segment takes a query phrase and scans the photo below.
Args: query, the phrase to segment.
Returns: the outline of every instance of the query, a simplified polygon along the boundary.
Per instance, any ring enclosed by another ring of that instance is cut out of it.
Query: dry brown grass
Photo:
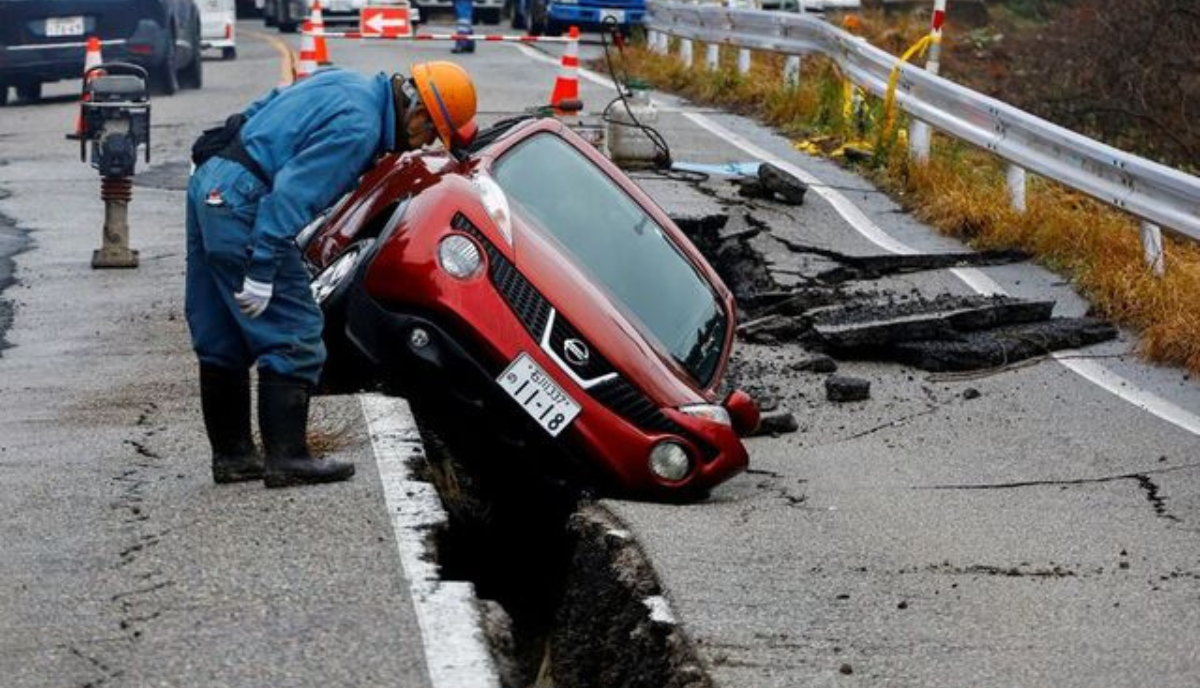
[[[966,145],[937,137],[928,165],[910,164],[903,149],[880,144],[878,128],[868,128],[863,137],[876,140],[876,155],[862,170],[891,192],[918,217],[946,233],[962,238],[977,248],[1019,248],[1034,254],[1042,264],[1065,276],[1093,305],[1093,312],[1139,332],[1141,352],[1151,360],[1183,366],[1200,373],[1200,281],[1200,249],[1193,243],[1166,238],[1167,274],[1158,279],[1145,267],[1136,219],[1051,182],[1031,176],[1024,215],[1010,209],[1002,167],[996,159]],[[823,151],[831,151],[841,139],[852,135],[842,115],[840,78],[835,65],[825,59],[805,58],[800,87],[786,87],[781,80],[783,57],[756,54],[750,76],[736,74],[734,50],[724,49],[722,70],[709,73],[703,66],[704,45],[695,44],[696,64],[688,68],[672,57],[664,57],[636,48],[628,49],[622,67],[657,88],[681,94],[695,101],[755,116],[794,137],[826,137]],[[901,52],[922,29],[916,25],[873,32],[891,52]],[[867,122],[883,122],[879,103],[869,99]],[[869,16],[864,30],[873,35]]]

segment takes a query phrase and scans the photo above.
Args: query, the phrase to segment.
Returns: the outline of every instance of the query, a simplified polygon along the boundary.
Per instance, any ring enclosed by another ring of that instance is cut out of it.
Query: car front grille
[[[487,255],[489,268],[489,279],[534,339],[540,342],[550,315],[551,307],[549,303],[483,233],[461,213],[457,213],[451,223],[453,228],[468,234],[478,240],[484,247]]]
[[[644,431],[659,433],[667,433],[690,438],[709,453],[709,448],[664,414],[659,407],[642,392],[618,374],[614,369],[582,336],[516,268],[482,232],[461,213],[457,213],[452,220],[451,227],[477,239],[484,247],[489,263],[489,278],[496,289],[536,342],[542,344],[547,326],[553,312],[554,321],[548,344],[557,358],[564,361],[563,367],[571,369],[573,364],[566,363],[563,347],[568,340],[576,339],[589,349],[589,355],[586,363],[571,370],[577,377],[584,380],[597,380],[606,376],[612,376],[587,387],[588,393],[600,403]]]

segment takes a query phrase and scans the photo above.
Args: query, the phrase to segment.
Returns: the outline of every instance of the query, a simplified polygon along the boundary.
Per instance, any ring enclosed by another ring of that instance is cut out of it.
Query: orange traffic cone
[[[579,90],[578,71],[579,63],[578,50],[579,28],[571,25],[569,35],[571,40],[566,44],[566,48],[562,58],[560,68],[550,100],[550,106],[557,108],[563,100],[580,100]]]
[[[103,63],[100,40],[93,36],[88,38],[83,71],[83,78],[89,80],[102,76],[100,72],[95,72],[88,76],[88,70]],[[85,88],[81,97],[81,105],[77,115],[75,127],[72,133],[67,134],[67,139],[81,139],[84,133],[83,104],[91,99]]]
[[[309,76],[315,72],[318,67],[311,21],[306,20],[303,25],[302,30],[302,37],[298,63],[295,70],[295,78],[298,80]]]
[[[322,66],[331,64],[327,47],[325,36],[325,29],[323,19],[322,8],[319,0],[314,0],[311,7],[310,20],[312,26],[315,34],[314,39],[316,59],[317,64]]]

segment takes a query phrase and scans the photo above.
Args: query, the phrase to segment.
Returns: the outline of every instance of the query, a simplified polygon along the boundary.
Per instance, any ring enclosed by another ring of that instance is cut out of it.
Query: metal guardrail
[[[1200,242],[1200,178],[1100,143],[909,64],[902,64],[895,98],[899,108],[944,133],[988,150],[1012,164],[1056,181],[1150,222]],[[800,14],[737,9],[649,0],[647,30],[685,39],[684,58],[691,60],[691,40],[720,45],[799,56],[816,52],[832,58],[848,78],[876,95],[885,96],[889,78],[898,58],[816,17]]]

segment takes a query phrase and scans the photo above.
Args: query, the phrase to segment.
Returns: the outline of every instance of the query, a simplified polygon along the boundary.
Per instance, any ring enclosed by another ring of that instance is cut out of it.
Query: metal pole
[[[1011,204],[1014,209],[1021,213],[1026,212],[1026,169],[1010,163],[1007,167],[1006,179],[1008,192]]]
[[[1143,220],[1141,224],[1141,236],[1146,264],[1150,267],[1155,276],[1162,277],[1165,273],[1165,254],[1160,226]]]
[[[934,11],[931,19],[930,42],[925,70],[932,74],[938,74],[940,67],[940,59],[942,36],[942,27],[944,23],[947,0],[934,0]],[[922,162],[927,161],[929,156],[931,133],[928,124],[913,118],[910,128],[910,154],[913,159]]]
[[[793,56],[786,57],[784,69],[784,82],[786,86],[794,88],[799,86],[800,76],[801,60],[799,56]]]
[[[717,71],[720,67],[720,48],[719,44],[713,43],[709,43],[706,48],[705,64],[707,69],[710,71]]]
[[[681,60],[685,66],[690,68],[693,64],[694,60],[693,51],[693,42],[687,38],[680,41],[680,51],[679,55]]]

